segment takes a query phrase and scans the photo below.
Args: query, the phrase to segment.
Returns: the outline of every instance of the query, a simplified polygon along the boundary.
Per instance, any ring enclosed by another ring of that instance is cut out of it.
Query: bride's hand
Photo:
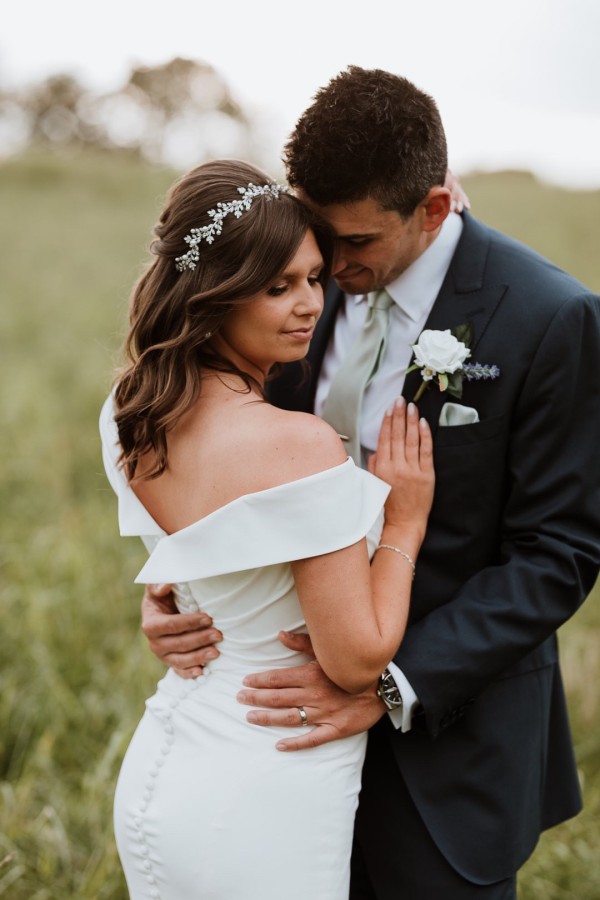
[[[451,197],[451,211],[460,213],[465,209],[470,209],[471,205],[468,197],[456,175],[448,168],[444,186],[450,191]]]
[[[425,419],[419,419],[417,407],[401,398],[385,416],[379,435],[377,451],[370,457],[368,470],[392,486],[385,508],[386,525],[418,530],[423,537],[433,498],[435,478],[433,464],[433,451],[431,431]]]

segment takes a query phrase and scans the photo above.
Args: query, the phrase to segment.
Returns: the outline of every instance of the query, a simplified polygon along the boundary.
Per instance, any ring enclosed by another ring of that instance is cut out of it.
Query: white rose
[[[445,373],[452,374],[462,367],[463,362],[471,355],[470,350],[447,329],[443,331],[437,330],[426,330],[422,332],[417,343],[413,345],[416,363],[419,367],[423,367],[423,378],[429,380],[439,373]]]

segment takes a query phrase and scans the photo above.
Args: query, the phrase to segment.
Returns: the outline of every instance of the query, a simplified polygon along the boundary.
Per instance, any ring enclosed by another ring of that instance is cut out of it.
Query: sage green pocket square
[[[439,426],[458,426],[477,423],[479,419],[478,413],[476,409],[447,401],[443,406],[440,413],[439,422]]]

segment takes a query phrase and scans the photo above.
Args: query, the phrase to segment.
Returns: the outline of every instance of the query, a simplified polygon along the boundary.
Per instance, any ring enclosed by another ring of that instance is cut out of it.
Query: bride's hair
[[[281,193],[278,199],[258,194],[240,216],[228,214],[212,244],[202,240],[197,267],[178,270],[176,261],[190,249],[185,239],[193,230],[212,224],[208,212],[240,199],[239,188],[272,184],[272,180],[254,166],[237,160],[215,160],[193,169],[172,186],[149,248],[156,257],[134,287],[130,308],[130,324],[124,347],[128,362],[118,376],[115,391],[115,417],[122,451],[120,460],[130,481],[142,456],[152,450],[155,462],[144,474],[144,478],[158,477],[167,467],[167,433],[190,408],[200,393],[201,369],[238,375],[249,390],[257,386],[252,378],[215,350],[210,340],[231,310],[274,285],[310,229],[314,234],[325,263],[320,279],[324,285],[328,277],[333,247],[332,233],[306,206],[289,194]]]

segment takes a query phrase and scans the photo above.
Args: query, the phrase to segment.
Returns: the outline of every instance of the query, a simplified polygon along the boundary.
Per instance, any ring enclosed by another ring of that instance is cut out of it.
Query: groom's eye
[[[341,240],[348,245],[353,247],[357,247],[364,246],[371,242],[372,239],[368,237],[351,237],[347,238],[342,238]]]

